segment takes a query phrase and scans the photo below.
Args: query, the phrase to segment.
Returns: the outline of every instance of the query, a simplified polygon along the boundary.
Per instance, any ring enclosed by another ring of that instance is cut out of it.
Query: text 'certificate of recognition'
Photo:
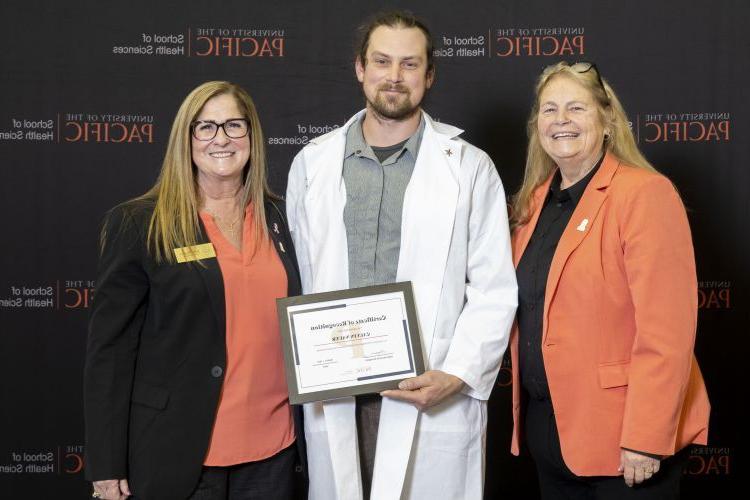
[[[424,365],[411,282],[399,283],[278,299],[277,304],[282,335],[290,402],[294,404],[376,392],[397,387],[398,381],[424,373]]]

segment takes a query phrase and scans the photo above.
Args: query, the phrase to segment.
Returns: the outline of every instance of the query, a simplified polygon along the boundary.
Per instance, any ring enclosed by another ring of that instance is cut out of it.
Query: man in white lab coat
[[[433,81],[432,44],[428,29],[410,14],[397,12],[378,16],[365,28],[355,67],[367,104],[365,109],[333,132],[312,140],[296,157],[290,170],[287,193],[288,218],[298,257],[304,293],[314,293],[398,281],[412,281],[428,371],[378,395],[305,404],[305,433],[308,445],[310,500],[461,499],[482,499],[487,402],[504,353],[517,303],[517,290],[511,254],[505,197],[502,183],[490,158],[482,151],[458,138],[462,130],[433,121],[419,106]]]

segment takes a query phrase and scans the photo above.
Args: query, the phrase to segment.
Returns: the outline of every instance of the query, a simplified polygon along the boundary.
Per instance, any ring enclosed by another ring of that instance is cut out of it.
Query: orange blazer
[[[547,279],[543,317],[542,351],[563,457],[569,469],[578,476],[619,476],[620,448],[668,456],[691,443],[706,444],[710,407],[703,379],[693,353],[697,314],[697,283],[691,235],[684,207],[673,185],[662,175],[623,164],[608,153],[585,191],[559,241]],[[513,262],[517,265],[535,228],[552,177],[534,192],[532,219],[513,233]],[[518,328],[515,324],[510,338],[513,373],[513,405],[514,427],[511,453],[519,454],[521,394],[518,365]]]

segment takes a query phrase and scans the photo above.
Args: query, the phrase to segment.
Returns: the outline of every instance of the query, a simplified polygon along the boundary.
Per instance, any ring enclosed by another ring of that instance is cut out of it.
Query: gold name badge
[[[216,257],[215,249],[211,243],[203,244],[187,247],[178,248],[174,249],[175,255],[178,263],[181,263],[198,260],[209,258]]]

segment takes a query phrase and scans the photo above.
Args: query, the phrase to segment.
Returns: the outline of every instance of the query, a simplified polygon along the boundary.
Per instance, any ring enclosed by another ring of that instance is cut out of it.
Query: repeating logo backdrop
[[[715,2],[582,0],[574,4],[539,0],[478,1],[461,4],[444,1],[397,1],[380,5],[333,0],[324,2],[130,2],[121,5],[98,2],[3,2],[0,6],[0,89],[0,208],[4,237],[0,252],[0,498],[83,498],[89,490],[83,478],[82,374],[88,311],[95,289],[98,227],[103,213],[114,204],[144,192],[156,179],[172,120],[182,98],[199,82],[225,78],[245,86],[257,102],[267,140],[272,188],[283,194],[291,157],[312,138],[339,126],[364,104],[352,67],[355,27],[376,7],[407,7],[427,20],[434,33],[437,80],[424,106],[433,117],[465,129],[465,138],[490,153],[510,194],[519,187],[525,150],[525,125],[535,79],[544,66],[562,60],[594,60],[622,98],[640,145],[649,159],[677,185],[688,208],[699,270],[699,327],[696,349],[713,405],[709,446],[694,448],[685,475],[683,498],[733,498],[732,479],[743,473],[747,450],[739,445],[740,399],[744,392],[740,370],[747,350],[750,186],[747,83],[750,76],[743,22],[750,18],[750,4],[741,0]],[[531,460],[510,456],[510,367],[506,358],[490,403],[486,498],[533,498],[538,494]]]

